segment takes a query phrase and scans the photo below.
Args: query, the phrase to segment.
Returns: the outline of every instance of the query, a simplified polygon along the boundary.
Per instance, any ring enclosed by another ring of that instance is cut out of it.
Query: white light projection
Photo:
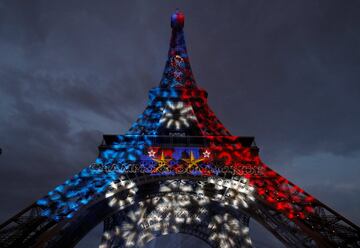
[[[231,179],[225,179],[213,177],[209,177],[208,182],[214,184],[216,190],[225,190],[225,195],[217,194],[214,198],[218,200],[224,205],[230,205],[235,208],[243,207],[244,208],[248,208],[251,202],[255,201],[254,192],[255,188],[249,185],[249,180],[243,177],[235,177]],[[226,199],[226,202],[221,200]]]
[[[136,184],[132,181],[123,176],[122,175],[117,183],[113,182],[110,185],[108,190],[105,195],[106,198],[110,198],[109,205],[111,207],[115,207],[120,209],[118,210],[122,209],[128,205],[133,204],[134,202],[134,198],[138,189],[137,190]],[[124,199],[116,197],[113,196],[121,190],[125,190],[126,188],[128,191],[127,197]]]
[[[191,121],[196,120],[193,110],[191,106],[186,106],[184,102],[181,101],[177,102],[167,101],[165,108],[164,108],[162,117],[160,119],[160,123],[165,123],[167,129],[168,128],[174,128],[178,130],[184,127],[189,127]]]
[[[212,219],[208,227],[213,231],[210,237],[210,240],[214,240],[218,242],[220,248],[225,248],[238,247],[237,244],[236,238],[240,236],[243,238],[243,243],[240,248],[251,247],[251,240],[249,236],[249,228],[243,226],[239,220],[235,218],[231,215],[226,213],[222,215],[215,215]]]
[[[104,232],[103,242],[100,246],[101,248],[110,247],[107,243],[113,240],[114,236],[122,239],[125,247],[140,247],[160,235],[165,235],[171,233],[177,233],[181,231],[179,228],[185,225],[189,226],[200,225],[206,223],[205,226],[210,232],[209,239],[214,242],[225,248],[234,247],[238,247],[238,238],[241,237],[243,247],[251,247],[251,242],[248,231],[248,227],[244,226],[241,221],[229,214],[213,215],[208,212],[208,204],[214,201],[218,202],[221,206],[230,206],[236,208],[247,208],[254,200],[253,194],[254,188],[249,186],[247,178],[237,177],[226,179],[211,177],[204,181],[192,181],[175,179],[162,182],[157,195],[137,203],[135,210],[129,210],[126,214],[125,220],[118,225],[114,230]],[[117,184],[113,184],[106,196],[113,198],[109,201],[109,205],[121,209],[134,203],[134,199],[137,189],[136,184],[123,177]],[[116,192],[125,188],[129,190],[128,198],[124,200],[116,199]],[[207,197],[205,191],[205,186],[211,184],[215,192],[221,192]]]
[[[114,240],[114,235],[122,238],[125,247],[141,247],[159,235],[165,235],[171,233],[176,233],[180,232],[179,225],[184,224],[189,224],[197,222],[201,222],[202,218],[200,216],[207,213],[206,208],[199,208],[195,213],[190,213],[189,209],[190,205],[190,201],[196,201],[196,196],[183,195],[174,193],[169,193],[169,194],[152,198],[139,203],[139,207],[134,210],[127,212],[125,220],[111,232],[105,232],[103,235],[104,243],[100,245],[101,248],[110,247],[106,245],[106,241]]]
[[[211,152],[210,152],[207,150],[206,149],[204,153],[203,151],[203,154],[204,158],[210,158]]]

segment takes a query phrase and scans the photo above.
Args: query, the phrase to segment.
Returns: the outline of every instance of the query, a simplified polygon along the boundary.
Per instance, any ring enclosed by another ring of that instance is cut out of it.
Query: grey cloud
[[[353,176],[359,174],[357,160],[360,153],[359,117],[360,93],[359,79],[360,67],[360,3],[356,1],[337,2],[321,1],[228,1],[220,5],[217,1],[109,1],[100,4],[96,1],[33,1],[28,3],[4,0],[0,2],[0,146],[4,149],[0,159],[0,194],[5,203],[1,205],[0,220],[4,220],[80,170],[94,159],[103,133],[124,133],[145,107],[148,89],[157,85],[161,77],[170,38],[169,15],[178,6],[186,15],[185,33],[193,70],[199,85],[209,91],[209,103],[218,116],[234,135],[254,135],[260,148],[263,160],[279,172],[358,223],[358,206],[359,193]],[[88,247],[100,232],[98,228],[82,246]],[[255,240],[258,247],[264,247],[273,240],[269,236],[265,244]],[[255,225],[256,236],[263,236],[265,232]],[[335,164],[327,166],[333,158],[341,165],[338,170]],[[342,173],[341,168],[346,165],[351,173]],[[337,183],[327,183],[328,178]]]

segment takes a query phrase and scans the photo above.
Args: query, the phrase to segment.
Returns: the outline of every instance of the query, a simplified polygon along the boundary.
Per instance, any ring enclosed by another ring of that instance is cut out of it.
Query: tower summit
[[[194,87],[195,83],[192,71],[190,66],[189,57],[187,51],[183,29],[184,27],[185,16],[181,11],[177,10],[171,15],[171,25],[172,31],[168,56],[162,79],[160,83],[161,87],[179,87],[183,86],[188,87]]]
[[[230,136],[229,132],[216,116],[207,104],[207,92],[196,85],[191,68],[186,46],[183,27],[184,29],[185,15],[177,9],[171,16],[171,26],[172,30],[168,54],[162,78],[159,86],[150,90],[149,95],[149,104],[143,113],[133,125],[127,133],[127,135],[150,135],[186,137],[191,136],[196,136],[200,137],[207,136]]]
[[[179,11],[179,9],[178,9],[172,14],[171,19],[171,27],[174,29],[182,29],[184,27],[184,23],[185,17],[183,13],[184,12]]]

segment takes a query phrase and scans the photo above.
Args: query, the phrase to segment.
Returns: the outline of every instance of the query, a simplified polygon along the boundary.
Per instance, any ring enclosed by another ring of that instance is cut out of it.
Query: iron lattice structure
[[[265,227],[288,247],[360,247],[360,228],[298,187],[265,165],[261,160],[253,137],[233,136],[217,118],[207,104],[207,92],[196,85],[190,66],[183,33],[184,15],[178,11],[171,16],[172,33],[168,57],[160,86],[150,90],[148,106],[125,135],[104,135],[103,141],[99,148],[99,155],[96,161],[0,226],[0,247],[72,247],[99,223],[104,222],[104,233],[99,247],[140,247],[160,235],[171,233],[188,233],[202,239],[212,247],[252,247],[249,232],[249,219],[253,218]]]

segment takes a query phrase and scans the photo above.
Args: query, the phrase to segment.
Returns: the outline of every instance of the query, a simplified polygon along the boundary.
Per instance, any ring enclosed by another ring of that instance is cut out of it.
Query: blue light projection
[[[214,169],[211,165],[206,163],[202,163],[188,171],[186,166],[192,162],[203,160],[202,155],[201,148],[195,147],[176,147],[164,149],[158,148],[158,153],[162,153],[162,155],[150,156],[148,151],[152,150],[150,138],[144,136],[142,140],[133,135],[131,141],[115,142],[110,148],[102,151],[94,164],[84,169],[63,184],[57,186],[54,190],[49,192],[45,197],[36,202],[43,210],[41,215],[51,218],[56,221],[66,218],[72,218],[77,210],[88,204],[93,200],[106,192],[111,183],[117,180],[122,174],[127,173],[131,166],[136,165],[136,161],[140,162],[138,165],[142,172],[152,176],[175,175],[179,172],[178,169],[182,169],[183,173],[199,176],[203,174],[202,169]],[[162,158],[166,166],[158,171],[155,169],[159,167]],[[123,140],[125,136],[118,136],[118,140]]]
[[[179,11],[172,18],[172,33],[168,55],[162,79],[159,86],[150,90],[148,104],[145,110],[131,127],[125,136],[121,135],[117,136],[117,141],[107,145],[106,149],[100,151],[100,154],[93,164],[85,168],[73,177],[51,191],[43,198],[36,202],[43,210],[41,215],[51,218],[58,221],[64,218],[72,218],[76,211],[104,193],[108,188],[110,184],[116,180],[123,174],[127,172],[130,166],[137,162],[146,162],[147,166],[142,166],[152,174],[157,175],[162,175],[168,173],[173,175],[175,173],[172,168],[183,162],[181,158],[182,152],[180,148],[174,151],[173,161],[169,165],[171,170],[157,173],[152,171],[157,164],[153,161],[149,164],[149,158],[144,158],[144,151],[153,145],[150,137],[158,136],[162,125],[160,120],[163,115],[163,111],[166,106],[166,102],[170,100],[184,101],[185,97],[189,92],[185,90],[193,89],[197,90],[191,69],[185,43],[183,28],[183,16]],[[192,150],[195,157],[199,158],[199,151],[194,148]],[[132,137],[125,141],[125,137]],[[198,172],[192,171],[190,173],[196,174]]]
[[[49,217],[57,221],[64,217],[68,218],[72,218],[75,212],[81,207],[87,204],[106,191],[110,184],[112,182],[118,179],[120,175],[126,172],[132,162],[135,162],[143,152],[145,145],[150,141],[137,141],[135,138],[133,141],[113,144],[110,149],[107,149],[101,152],[99,157],[96,159],[94,164],[82,170],[72,178],[66,181],[51,191],[43,198],[37,201],[38,205],[43,208],[41,215],[44,216]],[[120,141],[123,136],[118,136]]]

